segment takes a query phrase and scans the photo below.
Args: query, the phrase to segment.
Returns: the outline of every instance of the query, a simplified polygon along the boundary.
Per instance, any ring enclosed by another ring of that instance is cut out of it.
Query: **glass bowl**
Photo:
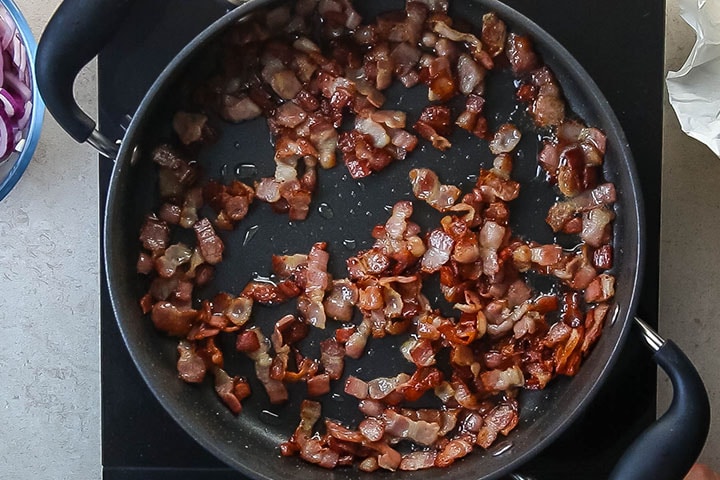
[[[30,92],[30,100],[32,104],[31,114],[25,125],[21,130],[22,138],[10,155],[0,161],[0,201],[4,198],[18,182],[34,154],[41,131],[44,112],[44,105],[36,87],[34,62],[36,51],[36,42],[26,20],[19,9],[12,0],[0,0],[0,21],[7,22],[11,21],[15,24],[10,26],[14,30],[20,45],[24,48],[27,67]]]

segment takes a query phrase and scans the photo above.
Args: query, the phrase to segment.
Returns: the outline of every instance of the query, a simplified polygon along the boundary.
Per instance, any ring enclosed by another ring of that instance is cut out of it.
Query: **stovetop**
[[[637,164],[645,202],[646,222],[646,264],[639,314],[656,326],[657,310],[663,81],[664,1],[628,2],[624,0],[555,0],[551,2],[508,0],[504,2],[530,17],[568,48],[595,80],[617,114],[626,134]],[[102,459],[105,480],[164,479],[182,480],[189,479],[219,480],[244,478],[211,455],[174,422],[144,384],[123,343],[111,309],[103,267],[101,307]],[[520,472],[540,480],[604,479],[623,450],[655,416],[656,367],[640,342],[629,341],[610,377],[584,415],[552,445],[523,467]],[[177,52],[201,30],[227,11],[229,4],[221,0],[145,0],[136,4],[120,33],[100,54],[98,68],[100,129],[104,134],[120,139],[125,125],[154,79]],[[101,158],[100,179],[102,213],[113,163]]]

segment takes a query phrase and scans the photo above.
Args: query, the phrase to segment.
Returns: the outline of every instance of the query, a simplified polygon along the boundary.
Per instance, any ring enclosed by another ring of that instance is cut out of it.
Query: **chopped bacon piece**
[[[507,123],[500,126],[489,145],[491,152],[496,155],[510,152],[515,149],[519,142],[521,137],[521,132],[512,124]]]
[[[440,150],[446,150],[450,148],[451,144],[445,136],[449,135],[451,124],[450,111],[448,107],[442,106],[428,106],[422,112],[420,118],[413,127],[417,131],[419,135],[432,143],[434,147]]]
[[[429,234],[428,241],[428,249],[423,256],[421,264],[423,272],[432,273],[438,271],[450,258],[455,243],[452,237],[440,229],[435,229]]]
[[[197,353],[193,344],[183,339],[178,344],[177,348],[179,356],[177,363],[178,374],[183,381],[190,383],[199,383],[203,381],[206,373],[206,367],[205,362],[201,356]]]
[[[477,444],[486,449],[490,447],[497,437],[499,433],[506,435],[516,426],[519,419],[518,417],[517,404],[514,400],[509,402],[501,403],[495,407],[483,418],[484,422],[477,436]]]
[[[192,226],[195,231],[199,249],[206,262],[212,265],[218,264],[222,260],[222,256],[224,249],[224,245],[221,239],[217,235],[209,220],[204,217]]]
[[[351,375],[346,379],[344,391],[348,394],[357,398],[361,400],[368,398],[368,384],[362,380],[354,376]]]
[[[188,334],[192,326],[192,323],[198,318],[198,311],[190,309],[186,310],[179,310],[176,306],[169,302],[158,302],[153,305],[151,315],[152,320],[156,328],[164,332],[169,335],[182,337]]]
[[[483,15],[481,40],[484,47],[491,57],[495,57],[502,53],[505,47],[507,32],[507,28],[504,22],[498,18],[496,14],[491,12]]]
[[[154,215],[147,215],[140,231],[139,239],[145,249],[154,253],[164,250],[168,246],[170,233],[166,222],[160,220]]]
[[[432,170],[425,168],[411,170],[409,174],[413,189],[414,195],[418,198],[425,201],[431,206],[437,210],[444,211],[453,205],[457,200],[461,192],[456,186],[440,184],[438,177]]]
[[[322,341],[320,345],[321,349],[321,362],[325,371],[329,376],[330,379],[337,380],[341,378],[344,366],[345,349],[333,338],[329,338],[329,339]]]
[[[513,72],[518,76],[527,74],[538,66],[539,60],[533,48],[532,42],[529,37],[520,35],[511,32],[507,37],[507,41],[505,47],[505,51]]]
[[[333,280],[332,286],[323,303],[324,308],[327,316],[336,320],[346,322],[350,321],[353,317],[354,307],[358,300],[358,290],[356,285],[347,279]]]

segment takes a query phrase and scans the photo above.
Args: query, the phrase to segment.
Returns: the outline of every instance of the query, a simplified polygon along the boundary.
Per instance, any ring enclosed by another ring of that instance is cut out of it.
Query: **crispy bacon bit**
[[[319,328],[325,328],[326,315],[324,309],[323,302],[325,291],[329,288],[331,279],[327,271],[327,266],[329,255],[325,250],[326,244],[321,242],[314,244],[308,256],[306,276],[306,283],[304,293],[300,296],[298,304],[298,309],[306,322]]]
[[[450,258],[455,243],[451,236],[439,229],[435,229],[429,234],[428,241],[428,249],[423,256],[421,265],[424,272],[431,273],[438,271]]]
[[[414,421],[407,417],[399,414],[393,410],[387,409],[384,414],[385,432],[395,437],[403,439],[408,439],[420,445],[431,445],[437,440],[440,429],[439,425],[435,423],[430,423],[422,420]]]
[[[446,150],[450,148],[451,144],[445,136],[449,135],[451,126],[450,109],[444,106],[429,106],[423,110],[419,119],[413,127],[421,137],[431,142],[434,147],[440,150]]]
[[[330,379],[337,380],[341,378],[344,366],[344,362],[345,350],[334,338],[330,338],[321,342],[321,362],[325,371],[329,376]]]
[[[592,190],[586,191],[579,195],[568,200],[558,202],[551,207],[546,218],[547,222],[555,232],[560,231],[567,222],[570,221],[575,214],[581,212],[587,212],[596,208],[613,204],[616,199],[616,192],[613,184],[609,183],[605,183],[600,185]]]
[[[282,382],[271,377],[270,370],[273,361],[268,352],[269,348],[268,343],[261,331],[257,327],[253,327],[247,330],[253,333],[257,338],[258,348],[254,350],[245,350],[245,352],[255,363],[255,372],[258,379],[264,386],[269,398],[270,403],[275,404],[280,404],[288,401],[288,393],[286,387]]]
[[[354,376],[350,375],[345,382],[345,386],[344,390],[347,394],[355,397],[361,400],[368,398],[369,392],[369,388],[367,383],[360,379]]]
[[[198,311],[190,309],[181,310],[170,302],[158,302],[153,305],[151,316],[153,322],[156,328],[169,335],[182,337],[188,334],[191,328],[193,323],[198,317]]]
[[[528,37],[520,35],[511,32],[507,37],[507,41],[505,47],[505,51],[513,72],[518,76],[527,74],[538,66],[539,60],[533,49],[532,41]]]
[[[346,279],[334,280],[330,291],[324,300],[323,305],[326,313],[329,317],[339,321],[346,322],[350,321],[353,317],[354,307],[358,300],[358,290],[355,284]]]
[[[170,278],[175,274],[179,266],[189,262],[192,256],[192,252],[188,247],[181,243],[178,243],[167,248],[162,256],[158,257],[154,262],[156,271],[161,277]]]
[[[585,301],[589,303],[600,302],[606,302],[614,296],[615,292],[614,286],[615,280],[614,276],[604,273],[603,273],[594,278],[585,290]]]
[[[484,15],[482,21],[482,29],[481,40],[485,49],[491,57],[495,57],[502,53],[505,47],[507,32],[507,28],[504,22],[498,18],[496,14],[491,12]]]
[[[215,223],[220,228],[232,230],[235,224],[241,220],[247,215],[250,205],[254,199],[255,193],[251,187],[237,180],[226,186],[210,180],[203,189],[203,196],[205,200],[215,211],[218,215]]]
[[[262,113],[261,108],[249,97],[245,95],[238,96],[232,95],[223,95],[221,98],[219,113],[223,119],[234,123],[237,123],[255,118]]]
[[[146,275],[150,274],[153,270],[154,266],[153,260],[151,256],[144,252],[140,252],[136,266],[136,269],[138,273]]]
[[[212,265],[218,264],[222,260],[222,256],[224,249],[224,245],[222,241],[216,234],[214,229],[208,219],[204,218],[192,226],[195,231],[198,247],[202,255],[206,262]]]
[[[434,208],[442,212],[454,205],[461,193],[459,189],[453,185],[444,185],[440,184],[438,177],[432,170],[424,168],[410,170],[409,174],[414,194],[417,198],[425,201]]]
[[[148,215],[140,231],[139,239],[145,249],[153,253],[161,251],[167,248],[170,234],[168,226],[164,221],[160,220],[154,215]]]
[[[242,408],[241,401],[250,396],[250,387],[246,380],[235,377],[230,377],[221,367],[215,370],[215,389],[217,394],[233,413],[237,415],[241,412]]]
[[[209,127],[207,126],[208,116],[198,113],[190,113],[178,111],[173,118],[173,128],[183,145],[189,145],[196,142],[204,140],[204,133]]]
[[[198,383],[202,382],[205,376],[206,372],[205,360],[197,353],[193,344],[183,339],[178,344],[177,348],[179,356],[177,364],[178,373],[181,379],[189,383]]]
[[[489,145],[491,152],[496,155],[511,152],[517,146],[521,138],[521,133],[514,125],[506,123],[500,126]]]
[[[486,449],[490,447],[500,433],[506,435],[516,426],[519,419],[518,417],[517,404],[514,400],[496,405],[483,419],[483,424],[477,436],[477,444]]]

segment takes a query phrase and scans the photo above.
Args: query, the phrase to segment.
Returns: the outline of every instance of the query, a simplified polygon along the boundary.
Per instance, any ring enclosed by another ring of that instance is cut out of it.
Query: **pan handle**
[[[660,418],[638,437],[624,454],[611,474],[610,480],[678,480],[685,476],[699,455],[706,441],[710,420],[710,407],[707,393],[699,374],[691,362],[676,344],[659,336],[653,329],[636,317],[636,322],[642,331],[643,338],[654,352],[653,359],[668,375],[672,383],[674,395],[670,407]]]
[[[90,2],[81,0],[64,0],[50,20],[38,44],[36,60],[37,84],[48,109],[64,130],[77,141],[81,143],[86,141],[107,157],[114,158],[117,152],[117,145],[96,130],[96,122],[79,107],[73,93],[74,82],[80,70],[93,59],[112,38],[128,14],[135,0],[94,0]]]

